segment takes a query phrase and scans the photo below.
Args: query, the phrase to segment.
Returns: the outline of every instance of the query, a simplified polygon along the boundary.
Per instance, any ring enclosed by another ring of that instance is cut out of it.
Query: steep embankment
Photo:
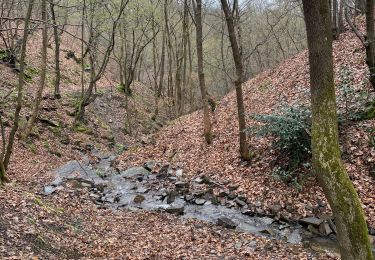
[[[287,219],[316,214],[315,210],[325,199],[321,189],[317,184],[313,176],[309,176],[302,192],[298,192],[294,189],[275,179],[271,175],[277,153],[271,148],[271,139],[251,137],[251,146],[257,156],[251,163],[245,163],[240,160],[238,154],[238,131],[235,93],[231,92],[221,100],[212,116],[213,123],[214,142],[210,145],[205,144],[202,134],[202,112],[198,111],[194,113],[175,120],[171,125],[154,136],[154,144],[140,147],[136,150],[125,152],[120,159],[120,168],[136,165],[150,159],[179,166],[183,168],[188,177],[192,178],[202,173],[220,182],[239,186],[237,192],[245,195],[252,204],[260,205],[263,210],[268,213],[275,213]],[[307,51],[305,51],[284,62],[274,69],[263,73],[245,83],[243,89],[247,114],[267,114],[278,111],[283,104],[309,104],[309,71]],[[375,120],[354,123],[341,132],[341,141],[345,165],[362,200],[369,223],[375,227],[375,195],[373,191],[375,181],[369,171],[374,168],[375,156],[375,147],[371,146],[369,140],[375,126]],[[351,71],[352,82],[354,93],[358,94],[360,89],[371,91],[366,79],[368,71],[366,67],[364,50],[359,41],[353,33],[347,32],[340,36],[340,40],[334,43],[334,59],[336,84],[340,83],[342,79],[342,72],[345,67]],[[253,120],[248,120],[248,126],[256,124]],[[346,103],[340,102],[338,107],[344,107]],[[327,212],[328,208],[320,210]]]

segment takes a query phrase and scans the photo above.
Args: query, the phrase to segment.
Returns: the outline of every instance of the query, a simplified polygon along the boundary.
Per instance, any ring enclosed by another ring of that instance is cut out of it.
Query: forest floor
[[[170,164],[183,169],[185,178],[189,181],[203,174],[216,182],[225,183],[227,189],[234,186],[238,195],[244,196],[250,204],[256,204],[264,214],[272,214],[284,219],[294,220],[319,214],[330,214],[329,206],[321,207],[317,205],[327,204],[321,189],[317,184],[314,176],[306,175],[306,181],[301,192],[271,176],[278,154],[270,147],[271,139],[251,137],[251,146],[256,156],[251,163],[242,162],[238,155],[238,144],[235,93],[231,92],[221,100],[212,116],[214,139],[211,145],[205,145],[201,127],[202,113],[198,111],[174,120],[161,129],[166,124],[163,119],[156,125],[149,119],[153,112],[143,100],[151,101],[153,97],[141,98],[149,92],[146,86],[137,85],[133,100],[135,109],[131,117],[136,126],[132,129],[133,137],[126,134],[126,126],[121,126],[125,116],[125,109],[122,103],[124,97],[116,91],[116,83],[109,74],[98,86],[102,94],[89,110],[87,124],[78,129],[71,127],[73,121],[74,97],[79,90],[79,66],[72,61],[64,59],[63,75],[74,75],[63,79],[63,99],[55,100],[50,97],[51,88],[47,89],[41,115],[31,140],[26,142],[17,139],[8,175],[11,182],[0,190],[0,258],[6,259],[216,259],[337,259],[334,253],[308,247],[302,243],[294,245],[284,242],[234,231],[201,221],[184,219],[164,212],[134,212],[127,210],[115,211],[95,205],[86,190],[68,189],[59,191],[50,196],[42,195],[43,187],[54,179],[51,171],[71,160],[78,160],[94,146],[101,151],[120,154],[115,166],[122,170],[153,160],[161,165]],[[279,110],[283,104],[309,104],[309,80],[307,56],[306,51],[287,60],[274,69],[265,72],[244,84],[244,98],[248,114],[269,114]],[[373,191],[375,180],[373,175],[375,160],[375,148],[371,142],[374,138],[375,120],[352,123],[341,130],[341,142],[345,166],[361,198],[369,226],[375,228],[375,195]],[[363,90],[371,91],[366,79],[367,73],[364,51],[358,39],[351,32],[344,32],[334,46],[335,68],[337,86],[343,81],[342,71],[346,66],[351,72],[351,80],[354,91],[349,103],[353,103]],[[16,75],[7,67],[0,65],[2,85],[1,93],[2,97],[16,86]],[[37,79],[27,84],[26,106],[30,106],[37,83]],[[6,121],[10,124],[12,110],[4,109]],[[343,100],[339,100],[341,110],[345,108]],[[23,118],[27,115],[27,109],[23,109]],[[248,119],[249,126],[257,122]],[[30,50],[29,56],[38,56]],[[64,47],[74,50],[74,45]],[[114,117],[108,116],[110,110]]]

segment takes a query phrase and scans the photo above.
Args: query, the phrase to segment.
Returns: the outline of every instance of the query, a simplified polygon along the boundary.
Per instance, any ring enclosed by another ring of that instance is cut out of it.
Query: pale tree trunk
[[[24,28],[23,38],[21,50],[21,54],[19,62],[20,64],[20,68],[18,80],[17,97],[17,103],[13,122],[13,126],[11,130],[9,135],[7,147],[4,157],[3,166],[4,170],[7,170],[9,165],[11,155],[13,151],[13,148],[15,136],[18,129],[21,109],[22,109],[23,95],[23,89],[25,82],[25,63],[27,43],[28,38],[29,34],[29,24],[31,16],[34,3],[34,0],[29,0],[28,5],[27,11],[25,19]]]
[[[303,0],[303,6],[305,17],[309,50],[311,89],[312,117],[312,144],[313,162],[314,170],[328,200],[332,208],[338,232],[338,238],[340,246],[341,256],[342,260],[372,260],[371,248],[368,237],[368,231],[360,201],[356,191],[345,169],[341,160],[340,150],[338,136],[338,121],[336,109],[336,101],[333,68],[331,23],[328,1],[322,0],[312,1],[310,0]]]
[[[233,15],[234,12],[230,10],[227,0],[221,0],[222,7],[226,20],[229,38],[231,44],[232,52],[236,69],[236,74],[237,78],[235,82],[237,103],[238,117],[239,128],[240,150],[240,154],[243,160],[250,160],[251,158],[245,130],[246,130],[245,110],[244,106],[242,90],[242,84],[244,80],[244,72],[243,67],[242,54],[238,42],[235,30],[235,25]]]
[[[37,118],[39,114],[40,106],[42,99],[43,92],[45,85],[46,80],[47,58],[48,33],[47,22],[47,5],[46,0],[42,0],[41,6],[42,12],[42,19],[44,23],[42,33],[42,47],[41,56],[42,58],[41,71],[39,87],[36,94],[34,101],[34,105],[33,107],[31,116],[27,123],[24,134],[23,134],[22,138],[25,139],[29,136],[32,131],[34,125]]]
[[[333,3],[332,12],[332,32],[334,40],[337,40],[339,36],[338,19],[338,15],[339,9],[338,4],[338,0],[333,0],[332,3]]]
[[[339,33],[342,33],[343,32],[345,27],[344,24],[344,0],[340,0],[339,9],[339,13],[338,22],[339,26],[338,30],[339,28]]]
[[[205,84],[205,79],[203,59],[203,40],[202,17],[202,0],[195,0],[196,4],[194,8],[195,17],[196,33],[196,42],[197,50],[198,68],[199,82],[203,105],[203,116],[204,136],[207,143],[210,144],[212,141],[213,136],[212,134],[210,117],[207,96],[207,92]]]

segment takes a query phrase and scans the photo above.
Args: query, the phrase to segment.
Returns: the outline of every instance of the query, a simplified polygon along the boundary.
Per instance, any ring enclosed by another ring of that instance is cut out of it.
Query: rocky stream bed
[[[237,186],[225,185],[210,179],[204,175],[199,175],[193,180],[185,180],[183,169],[176,168],[171,165],[160,165],[156,162],[152,161],[145,162],[144,166],[130,168],[125,171],[119,171],[114,165],[116,157],[103,155],[94,149],[95,161],[84,155],[81,161],[71,161],[54,171],[55,179],[50,185],[44,187],[43,194],[47,196],[64,189],[68,186],[77,189],[87,189],[93,202],[100,207],[112,208],[114,210],[126,209],[136,211],[140,210],[153,211],[163,211],[181,216],[183,218],[193,218],[222,226],[226,228],[285,241],[292,244],[301,243],[316,250],[327,250],[337,252],[336,228],[332,217],[320,218],[312,216],[298,220],[286,220],[276,216],[264,214],[260,208],[260,202],[254,205],[247,202],[246,198],[236,193]]]

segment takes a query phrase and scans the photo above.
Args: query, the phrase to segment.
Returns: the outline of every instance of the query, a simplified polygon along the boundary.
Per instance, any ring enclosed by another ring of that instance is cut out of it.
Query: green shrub
[[[297,171],[300,167],[309,168],[309,162],[311,158],[311,111],[309,108],[301,106],[295,107],[288,106],[281,108],[280,113],[278,113],[267,115],[252,115],[251,118],[256,120],[262,124],[259,126],[253,127],[248,130],[254,133],[255,132],[258,137],[274,137],[272,144],[273,148],[279,151],[279,156],[277,159],[277,165],[273,172],[273,176],[279,176],[279,179],[288,184],[298,184],[301,180]]]

